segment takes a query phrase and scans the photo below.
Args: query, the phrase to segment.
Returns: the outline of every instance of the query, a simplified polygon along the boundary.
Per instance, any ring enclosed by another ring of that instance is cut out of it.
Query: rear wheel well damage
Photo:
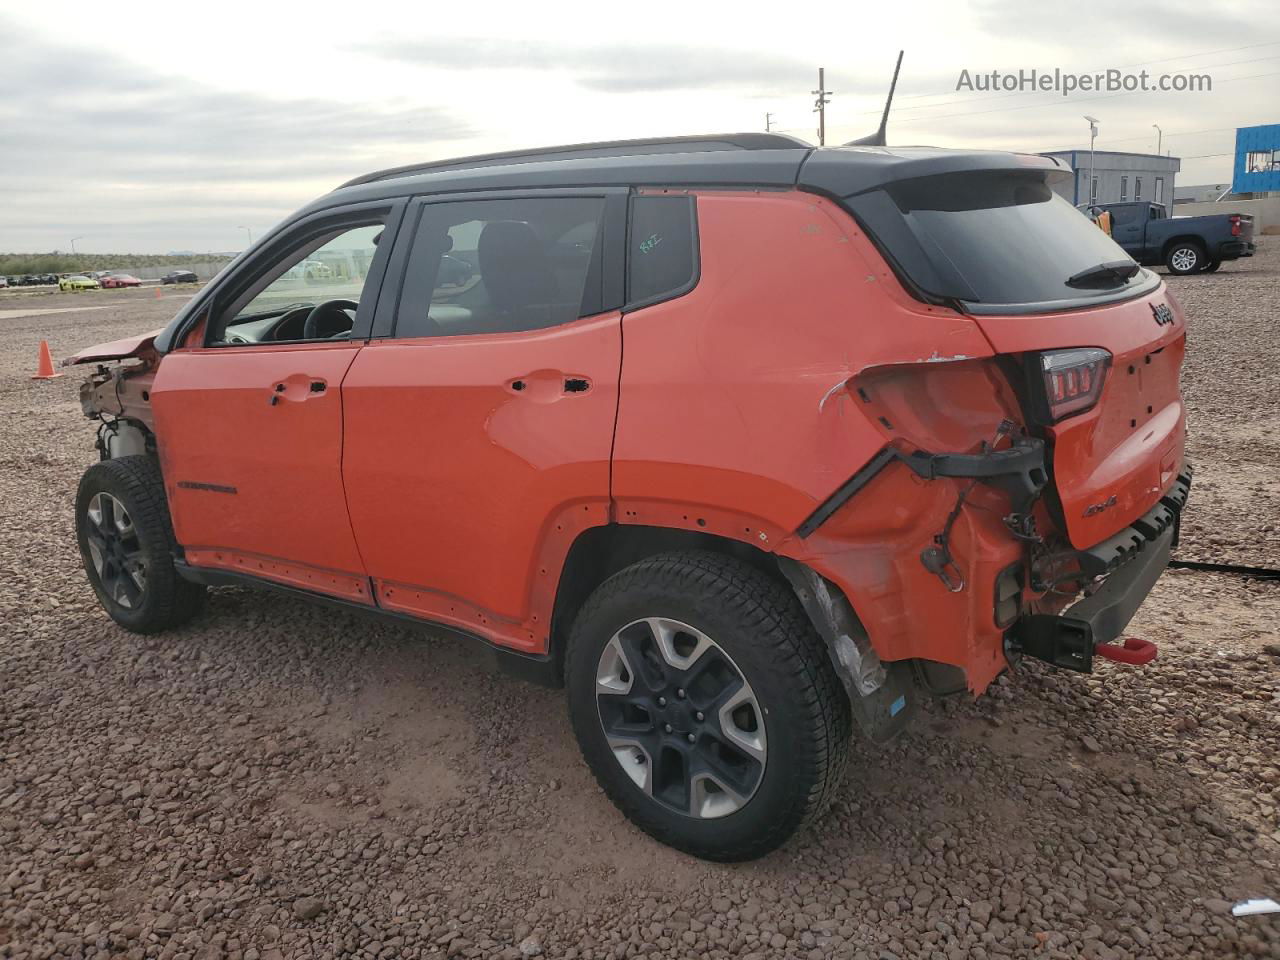
[[[792,591],[823,642],[831,662],[844,687],[863,732],[878,743],[890,738],[906,726],[916,701],[910,663],[882,664],[860,620],[840,588],[801,562],[758,549],[750,544],[709,533],[653,526],[613,524],[585,530],[572,544],[562,569],[551,625],[550,653],[561,673],[565,646],[576,615],[593,591],[616,573],[648,557],[675,552],[707,552],[731,556],[751,566]]]

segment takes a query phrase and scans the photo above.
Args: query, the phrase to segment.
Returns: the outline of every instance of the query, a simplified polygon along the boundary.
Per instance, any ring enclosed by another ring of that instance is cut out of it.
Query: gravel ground
[[[264,593],[220,589],[195,623],[171,635],[141,639],[117,629],[98,608],[78,566],[69,507],[79,475],[92,458],[92,428],[78,413],[76,378],[31,382],[38,338],[48,337],[55,355],[162,324],[183,295],[125,292],[0,300],[0,310],[108,305],[110,309],[0,319],[0,490],[0,679],[0,957],[320,958],[325,957],[860,957],[1280,957],[1280,918],[1231,918],[1233,900],[1280,893],[1280,585],[1171,570],[1139,614],[1132,632],[1161,643],[1161,658],[1148,670],[1103,665],[1090,677],[1023,666],[980,701],[934,704],[913,731],[886,749],[856,743],[847,784],[830,814],[784,849],[752,865],[706,865],[658,845],[630,827],[596,789],[572,742],[562,694],[502,677],[477,647]],[[1172,283],[1195,320],[1186,380],[1197,474],[1182,556],[1280,566],[1278,450],[1280,243],[1268,240],[1254,261]]]

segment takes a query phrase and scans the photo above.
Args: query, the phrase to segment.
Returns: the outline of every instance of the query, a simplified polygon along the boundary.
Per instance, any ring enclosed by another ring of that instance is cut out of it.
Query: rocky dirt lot
[[[123,633],[98,608],[80,570],[69,511],[78,476],[93,457],[92,426],[79,415],[75,376],[32,382],[38,339],[48,337],[56,354],[163,324],[182,294],[114,293],[0,298],[0,573],[0,957],[242,958],[545,957],[1170,958],[1280,957],[1280,918],[1232,918],[1235,899],[1280,894],[1280,585],[1176,570],[1166,575],[1131,629],[1161,644],[1161,659],[1145,670],[1103,664],[1092,677],[1022,666],[980,701],[935,704],[911,733],[884,750],[857,743],[846,786],[831,813],[781,851],[751,865],[707,865],[660,846],[631,828],[601,795],[576,754],[562,695],[496,674],[482,649],[267,594],[221,589],[192,626],[149,639]],[[1280,389],[1280,243],[1267,238],[1259,258],[1172,283],[1194,320],[1186,380],[1197,472],[1182,557],[1280,566]],[[7,311],[105,307],[19,318]]]

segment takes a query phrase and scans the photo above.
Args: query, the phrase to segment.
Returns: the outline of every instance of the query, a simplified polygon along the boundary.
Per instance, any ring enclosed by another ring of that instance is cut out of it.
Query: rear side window
[[[398,307],[394,337],[420,337],[513,332],[548,328],[602,311],[602,229],[605,201],[597,196],[501,199],[435,203],[424,206],[416,233]]]
[[[1102,264],[1131,259],[1108,235],[1050,189],[1042,173],[958,173],[903,181],[853,197],[847,202],[908,278],[929,295],[966,302],[973,306],[1003,307],[1104,299],[1149,286],[1152,276],[1140,270],[1126,280],[1093,290],[1067,284],[1067,280]]]
[[[677,296],[689,290],[697,275],[697,259],[695,225],[695,198],[688,196],[637,196],[632,198],[627,256],[628,270],[627,301],[633,308]]]

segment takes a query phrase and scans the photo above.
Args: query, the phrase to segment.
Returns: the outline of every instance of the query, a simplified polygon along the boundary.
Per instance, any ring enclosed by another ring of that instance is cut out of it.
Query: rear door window
[[[698,265],[695,217],[695,198],[688,196],[659,196],[641,195],[632,198],[628,238],[628,280],[627,301],[632,309],[681,295],[691,289],[697,276]]]
[[[550,197],[452,201],[427,204],[423,209],[406,270],[394,332],[395,337],[421,337],[514,332],[547,328],[601,312],[604,197]]]
[[[1097,289],[1081,289],[1066,280],[1103,264],[1131,259],[1112,239],[1050,188],[1042,173],[1020,173],[958,173],[903,181],[850,198],[848,203],[909,280],[926,293],[941,298],[962,301],[974,307],[1016,307],[1107,299],[1151,286],[1153,275],[1139,270],[1128,279]]]

